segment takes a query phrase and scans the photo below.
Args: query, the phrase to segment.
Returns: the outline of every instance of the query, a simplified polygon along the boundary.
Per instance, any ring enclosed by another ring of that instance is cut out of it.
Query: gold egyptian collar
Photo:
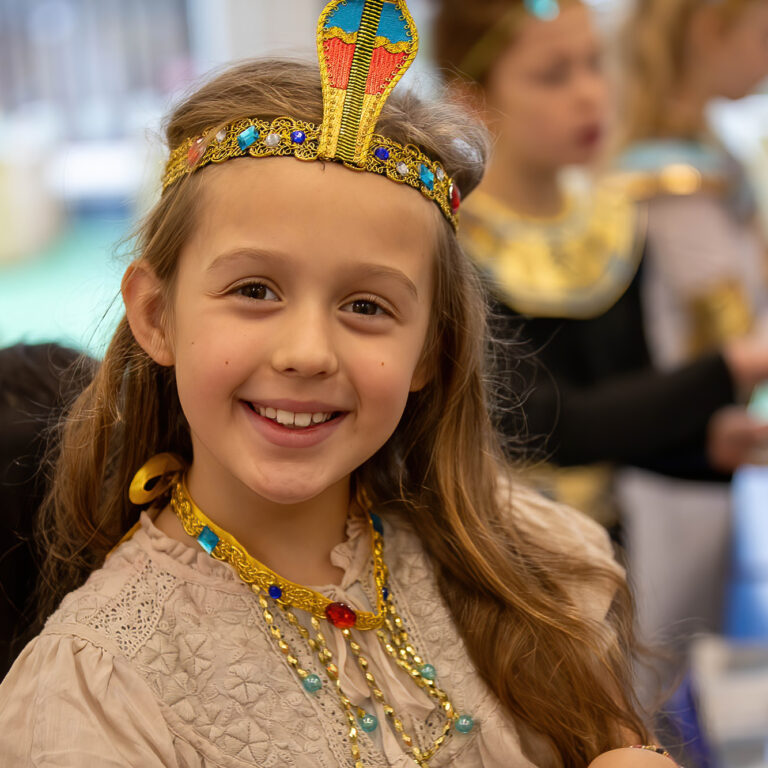
[[[474,192],[465,205],[463,223],[463,244],[477,265],[489,278],[497,295],[512,309],[522,314],[537,316],[586,319],[602,315],[624,294],[636,274],[641,259],[644,227],[637,207],[625,196],[609,186],[597,185],[584,194],[570,194],[563,213],[554,218],[533,218],[518,214],[500,201],[481,191]]]

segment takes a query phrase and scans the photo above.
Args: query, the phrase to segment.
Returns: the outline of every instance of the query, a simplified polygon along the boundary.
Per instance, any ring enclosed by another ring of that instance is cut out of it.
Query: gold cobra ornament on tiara
[[[291,156],[301,160],[328,160],[340,162],[351,168],[385,176],[393,181],[411,186],[436,203],[447,220],[456,228],[461,197],[458,187],[439,161],[432,160],[415,145],[404,145],[374,132],[378,118],[389,95],[413,61],[418,51],[418,32],[404,0],[333,0],[325,8],[318,21],[317,42],[324,104],[323,121],[320,126],[286,116],[268,121],[255,117],[237,121],[218,130],[211,128],[200,136],[186,139],[171,152],[163,179],[164,190],[180,179],[212,163],[220,163],[233,158]]]

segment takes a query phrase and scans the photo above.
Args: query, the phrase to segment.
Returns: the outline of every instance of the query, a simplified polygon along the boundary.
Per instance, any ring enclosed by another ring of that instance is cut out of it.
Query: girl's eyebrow
[[[350,273],[355,277],[381,277],[395,280],[410,292],[414,297],[418,299],[418,291],[413,281],[404,273],[398,269],[384,265],[371,263],[362,263],[350,268]]]
[[[208,273],[216,271],[233,263],[251,260],[283,262],[291,258],[286,254],[272,251],[249,248],[239,248],[237,249],[223,253],[215,257],[205,270]]]
[[[234,263],[250,260],[254,261],[279,263],[283,264],[291,262],[291,256],[285,253],[248,248],[241,248],[217,255],[205,271],[210,273]],[[418,291],[416,285],[405,273],[398,269],[387,265],[366,262],[362,262],[351,267],[348,272],[355,277],[381,277],[395,280],[410,292],[418,300]]]

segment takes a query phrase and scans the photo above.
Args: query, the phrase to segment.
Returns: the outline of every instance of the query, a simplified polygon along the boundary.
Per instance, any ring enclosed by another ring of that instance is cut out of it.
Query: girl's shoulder
[[[48,619],[42,635],[70,635],[84,639],[116,656],[131,655],[134,638],[142,637],[144,625],[154,622],[157,611],[177,583],[174,575],[154,562],[151,555],[138,539],[138,533],[135,539],[124,542],[110,555],[102,566],[91,574],[82,586],[65,596],[58,608]]]
[[[243,585],[226,565],[210,558],[202,552],[167,537],[155,528],[148,516],[142,514],[141,525],[131,539],[123,542],[110,554],[102,567],[92,573],[82,586],[65,597],[59,607],[48,620],[42,634],[70,635],[84,639],[112,654],[131,659],[163,626],[163,620],[169,613],[174,614],[178,603],[195,606],[189,610],[205,612],[213,602],[227,603],[226,597],[242,600]]]
[[[573,508],[549,499],[515,476],[504,473],[498,480],[497,502],[501,518],[506,528],[551,551],[558,552],[605,567],[621,576],[624,572],[615,559],[614,547],[605,528],[587,515]],[[405,517],[395,515],[385,517],[386,537],[397,557],[420,558],[426,560],[426,555],[418,535]]]
[[[522,481],[502,477],[499,482],[499,504],[502,511],[511,524],[534,538],[547,543],[548,548],[561,549],[578,557],[592,558],[621,572],[615,560],[613,546],[607,531],[604,527],[584,513],[566,505],[551,500]]]
[[[542,553],[537,559],[539,567],[562,586],[576,610],[589,619],[602,622],[609,612],[618,588],[626,580],[625,571],[616,559],[614,546],[605,528],[582,512],[549,499],[522,483],[505,479],[499,483],[500,506],[505,512],[507,522],[517,535],[522,535]]]

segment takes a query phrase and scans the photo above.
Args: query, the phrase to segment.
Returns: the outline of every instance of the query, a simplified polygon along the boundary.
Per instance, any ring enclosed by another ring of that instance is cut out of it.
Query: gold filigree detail
[[[238,157],[293,157],[307,161],[322,159],[319,155],[320,129],[312,123],[283,116],[268,122],[257,118],[240,120],[220,129],[210,129],[197,139],[187,139],[174,149],[169,158],[163,180],[164,189],[186,176],[212,163],[221,163]],[[452,181],[440,163],[429,158],[414,145],[404,145],[378,134],[373,134],[361,170],[381,175],[419,190],[425,197],[435,202],[455,229],[458,225],[458,215],[453,212],[451,204]],[[258,131],[258,139],[243,149],[237,138],[250,127]],[[434,177],[432,189],[420,178],[422,165]],[[290,135],[299,129],[306,135],[302,143],[293,142]],[[375,153],[378,148],[385,148],[389,154],[388,160],[381,160]],[[276,134],[281,140],[271,146],[267,138]],[[400,164],[404,162],[406,173],[401,173],[398,168],[404,169]],[[190,156],[193,146],[199,149]]]

